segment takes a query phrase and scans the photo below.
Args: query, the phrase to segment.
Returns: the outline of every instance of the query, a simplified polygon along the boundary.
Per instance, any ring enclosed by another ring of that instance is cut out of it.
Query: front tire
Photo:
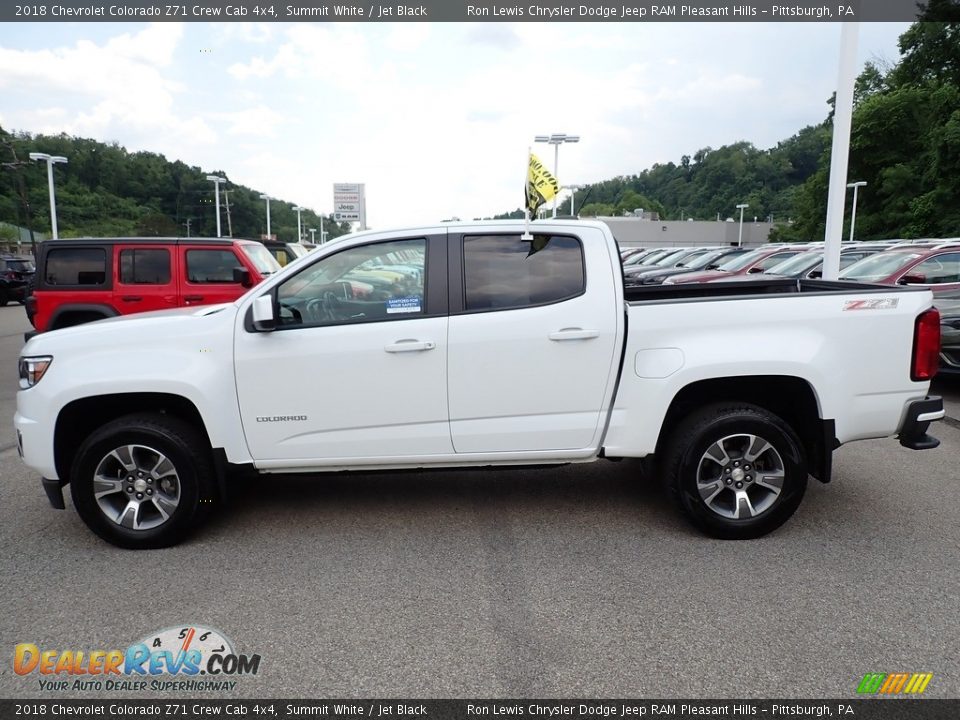
[[[691,523],[711,536],[723,539],[748,539],[760,537],[780,527],[794,514],[805,493],[808,473],[801,442],[789,425],[779,417],[760,407],[744,404],[717,404],[695,412],[678,424],[670,439],[664,462],[664,479],[670,496]]]
[[[115,546],[132,549],[148,549],[172,546],[182,541],[202,520],[211,505],[215,486],[210,449],[202,434],[182,420],[158,413],[128,415],[106,424],[90,435],[77,452],[70,473],[71,495],[81,518],[94,533]]]

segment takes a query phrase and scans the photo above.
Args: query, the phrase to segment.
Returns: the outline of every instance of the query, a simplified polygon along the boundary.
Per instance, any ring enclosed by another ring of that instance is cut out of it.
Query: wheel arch
[[[819,399],[813,387],[807,380],[794,376],[761,375],[757,376],[733,376],[696,381],[685,386],[675,395],[664,417],[657,443],[657,455],[661,455],[675,427],[694,410],[709,404],[728,402],[748,403],[767,410],[783,419],[800,438],[806,455],[810,474],[825,484],[830,481],[832,466],[832,452],[837,446],[834,420],[822,418]]]
[[[225,461],[222,449],[219,453],[212,449],[209,434],[202,417],[195,404],[185,397],[173,394],[152,392],[148,393],[122,393],[87,397],[70,401],[58,414],[54,431],[54,459],[58,476],[63,479],[69,478],[71,465],[81,444],[96,429],[113,420],[132,413],[154,412],[175,417],[193,426],[201,433],[211,450],[217,472],[218,486],[223,490],[221,457]]]
[[[47,323],[47,329],[51,330],[65,328],[97,320],[120,316],[120,312],[110,305],[105,304],[85,303],[83,304],[72,304],[60,306],[53,311]],[[82,318],[77,322],[73,321]]]

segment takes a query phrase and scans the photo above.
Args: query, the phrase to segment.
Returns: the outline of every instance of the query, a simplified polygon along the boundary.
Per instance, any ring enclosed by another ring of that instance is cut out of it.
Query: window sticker
[[[421,312],[421,299],[417,296],[410,296],[406,297],[392,298],[386,300],[386,311],[388,314],[401,313],[417,313]]]

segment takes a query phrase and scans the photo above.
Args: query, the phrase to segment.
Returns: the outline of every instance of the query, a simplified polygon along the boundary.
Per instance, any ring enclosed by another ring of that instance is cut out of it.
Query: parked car
[[[658,256],[654,261],[651,256],[635,264],[625,265],[623,269],[625,278],[653,269],[662,269],[680,267],[686,262],[691,261],[715,248],[701,247],[684,247],[670,249],[667,254]]]
[[[262,243],[275,258],[280,266],[282,267],[296,259],[305,256],[309,251],[305,246],[300,243],[287,243],[276,241],[262,241]]]
[[[950,294],[960,291],[960,241],[951,241],[931,245],[901,245],[863,259],[840,272],[841,279],[872,283],[906,285],[928,287],[935,295]]]
[[[187,306],[213,304],[232,301],[281,267],[261,243],[249,240],[184,238],[86,238],[46,241],[40,245],[34,288],[26,303],[28,316],[38,333],[120,315]]]
[[[24,303],[28,292],[29,284],[34,275],[35,269],[33,258],[25,256],[6,255],[0,258],[0,306],[5,306],[11,301]]]
[[[715,280],[724,280],[739,275],[762,272],[776,264],[799,253],[811,248],[807,245],[762,247],[731,259],[714,270],[706,270],[690,272],[675,275],[664,280],[664,284],[679,284],[709,282]]]
[[[659,260],[676,252],[677,248],[661,248],[652,250],[648,252],[636,254],[622,262],[624,268],[631,266],[642,264],[654,264]]]
[[[666,278],[693,271],[714,269],[720,265],[736,256],[749,252],[747,248],[728,247],[704,251],[700,254],[688,257],[675,267],[667,267],[637,268],[634,272],[625,271],[625,283],[630,284],[661,284]]]
[[[830,482],[833,451],[847,441],[897,436],[902,446],[920,451],[938,446],[929,424],[944,417],[943,399],[927,395],[938,360],[940,322],[929,289],[775,278],[746,284],[734,296],[718,285],[624,287],[619,277],[619,251],[608,226],[600,221],[537,221],[535,244],[523,238],[524,223],[479,222],[357,233],[288,266],[232,304],[127,317],[32,337],[21,350],[15,423],[18,450],[55,507],[64,509],[63,487],[69,483],[75,509],[93,532],[119,547],[146,548],[176,544],[222,501],[239,473],[298,473],[584,463],[616,458],[655,458],[673,502],[695,526],[714,536],[730,539],[760,537],[785,523],[799,507],[810,476]],[[348,297],[349,278],[371,266],[416,266],[424,284],[390,287],[364,298]]]
[[[778,277],[816,279],[822,277],[824,250],[808,250],[780,262],[761,273],[743,275],[711,281],[747,281],[757,279]],[[843,248],[840,254],[839,266],[841,270],[864,258],[881,251],[879,247]]]

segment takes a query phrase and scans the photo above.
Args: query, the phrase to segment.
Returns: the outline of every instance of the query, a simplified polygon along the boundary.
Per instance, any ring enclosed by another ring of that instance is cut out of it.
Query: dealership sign
[[[359,222],[362,230],[366,227],[365,210],[365,185],[361,183],[334,183],[334,217],[336,221]]]

